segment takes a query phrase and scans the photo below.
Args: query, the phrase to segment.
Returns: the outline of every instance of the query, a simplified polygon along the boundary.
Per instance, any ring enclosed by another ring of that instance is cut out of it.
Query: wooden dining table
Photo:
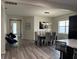
[[[56,40],[62,42],[66,42],[67,48],[67,54],[62,56],[65,57],[62,59],[73,59],[73,53],[75,52],[73,52],[75,48],[77,51],[77,39],[62,39],[60,40]]]

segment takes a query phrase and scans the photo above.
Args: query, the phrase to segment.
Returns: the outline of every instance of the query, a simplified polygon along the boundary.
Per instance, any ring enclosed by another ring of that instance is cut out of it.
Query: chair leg
[[[47,42],[45,40],[44,43],[45,47],[47,44]]]
[[[50,42],[51,46],[53,45],[53,41]]]
[[[37,41],[35,41],[35,45],[37,45]]]
[[[44,45],[44,39],[42,42],[42,45]]]
[[[43,46],[43,40],[41,40],[41,46]]]
[[[63,59],[63,52],[60,52],[60,59]]]
[[[51,45],[51,41],[48,41],[48,44]]]

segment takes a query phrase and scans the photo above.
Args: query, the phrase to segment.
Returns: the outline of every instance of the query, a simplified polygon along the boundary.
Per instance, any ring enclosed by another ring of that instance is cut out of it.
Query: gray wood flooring
[[[59,51],[57,51],[51,46],[42,46],[42,47],[34,45],[35,44],[31,41],[29,41],[23,40],[21,44],[20,42],[20,45],[17,47],[10,47],[6,50],[6,54],[4,55],[5,56],[1,55],[1,59],[59,59]]]

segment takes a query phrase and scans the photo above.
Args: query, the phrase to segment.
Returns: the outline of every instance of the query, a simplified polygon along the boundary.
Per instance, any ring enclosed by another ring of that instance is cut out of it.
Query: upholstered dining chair
[[[63,59],[63,54],[66,54],[67,53],[67,49],[66,42],[62,42],[56,41],[55,45],[56,43],[55,48],[56,50],[60,51],[60,59]]]
[[[43,45],[43,39],[42,41],[40,34],[39,36],[37,32],[35,32],[35,45],[41,45],[39,46]]]
[[[77,59],[77,49],[74,49],[73,52],[73,59]]]
[[[49,42],[51,38],[51,33],[50,32],[46,32],[45,37],[46,37],[44,41],[44,45],[49,45]]]
[[[54,45],[56,40],[56,32],[52,32],[51,35],[51,37],[49,41],[50,43],[50,45]]]
[[[35,33],[35,45],[38,45],[39,43],[38,33],[36,31]]]

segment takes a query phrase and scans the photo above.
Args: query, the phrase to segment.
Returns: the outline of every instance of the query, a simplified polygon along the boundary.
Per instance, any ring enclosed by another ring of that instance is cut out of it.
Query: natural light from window
[[[69,21],[67,20],[63,21],[59,21],[58,24],[58,33],[64,33],[68,34],[69,28]]]
[[[13,33],[16,34],[17,32],[17,24],[15,23],[13,23]]]

